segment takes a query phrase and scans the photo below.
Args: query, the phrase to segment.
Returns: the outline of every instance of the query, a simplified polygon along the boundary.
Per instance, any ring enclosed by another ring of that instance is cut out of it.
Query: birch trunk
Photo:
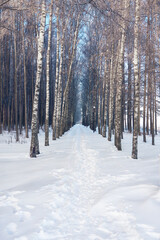
[[[138,114],[138,131],[139,137],[141,135],[140,122],[140,116],[141,118],[140,113],[140,91],[141,77],[141,56],[139,52],[139,65],[138,70],[139,84],[139,91],[138,89],[139,93],[139,99]]]
[[[146,46],[146,50],[145,65],[144,80],[144,88],[143,103],[143,142],[146,142],[146,95],[147,81],[147,77],[148,61],[148,53],[147,55],[148,47],[148,42],[149,34],[148,36],[149,32],[149,26],[147,21],[147,35]]]
[[[147,110],[146,123],[146,132],[148,136],[149,134],[149,110],[150,96],[149,83],[149,76],[148,78],[147,91]]]
[[[60,134],[60,129],[61,113],[62,97],[62,69],[63,61],[64,45],[64,39],[61,44],[61,52],[60,61],[59,74],[59,78],[58,82],[59,80],[58,89],[57,104],[57,117],[56,132],[56,138],[59,138]]]
[[[88,105],[89,110],[88,108],[89,112],[89,124],[91,129],[93,129],[93,125],[91,116],[92,112],[92,78],[91,74],[92,76],[92,70],[93,58],[91,55],[89,65],[89,101],[88,99],[89,103]]]
[[[101,127],[100,129],[101,125],[101,90],[99,85],[98,98],[98,132],[100,135],[101,129]]]
[[[32,133],[31,140],[30,153],[30,157],[36,157],[36,154],[39,154],[39,150],[38,133],[38,112],[39,98],[40,86],[40,82],[42,70],[42,57],[44,40],[45,30],[45,22],[46,18],[45,5],[45,0],[43,0],[42,3],[41,20],[40,31],[38,39],[38,49],[37,66],[37,70],[36,79],[35,90],[33,106],[32,119]]]
[[[113,67],[114,52],[114,44],[112,44],[111,62],[110,65],[110,78],[109,76],[110,80],[109,79],[110,83],[110,87],[109,102],[109,116],[108,131],[108,141],[111,141],[111,134],[113,122],[113,108],[114,100],[113,102],[114,94],[114,73],[116,66],[117,62],[117,58],[115,62],[115,67]]]
[[[23,55],[23,59],[24,69],[23,67],[24,75],[24,92],[25,108],[25,128],[26,138],[30,137],[28,135],[28,113],[27,108],[28,110],[27,101],[27,84],[26,69],[26,59],[25,48],[25,44],[24,29],[24,18],[22,21],[22,41]]]
[[[159,25],[158,16],[159,16],[157,11],[156,10],[158,2],[158,0],[155,0],[155,10],[154,10],[156,14],[155,18],[156,32],[156,36],[155,36],[157,44],[157,49],[156,47],[155,51],[158,52],[159,60],[159,69],[158,69],[160,73],[160,51],[159,36]],[[154,92],[155,98],[155,133],[157,136],[157,112],[158,108],[157,99],[157,88],[156,88],[158,81],[156,77],[155,78],[155,85],[154,83],[155,88]],[[154,60],[155,62],[155,57]]]
[[[49,25],[48,34],[48,47],[47,51],[46,68],[46,105],[45,122],[45,146],[49,146],[49,108],[50,88],[49,78],[50,72],[50,57],[51,41],[52,24],[53,7],[53,0],[51,0],[50,11]]]
[[[122,150],[121,143],[121,126],[122,126],[121,122],[122,116],[121,118],[122,110],[122,105],[121,107],[122,101],[122,90],[123,74],[124,50],[126,34],[125,32],[126,28],[126,19],[128,15],[129,0],[125,0],[124,3],[124,11],[122,23],[122,28],[120,44],[120,48],[119,53],[117,71],[117,80],[118,78],[117,85],[116,101],[115,122],[115,146],[116,146],[118,150]]]
[[[143,104],[143,142],[146,142],[146,74],[147,76],[146,69],[146,59],[145,62],[145,69],[144,84],[144,89]]]
[[[66,20],[65,27],[63,29],[61,44],[60,60],[59,69],[59,74],[58,87],[57,104],[57,116],[56,133],[56,138],[60,138],[59,137],[61,134],[60,130],[61,114],[62,97],[62,69],[63,63],[64,47],[65,33],[69,18],[68,16],[67,22]]]
[[[140,17],[139,16],[140,6],[140,2],[139,0],[135,0],[135,5],[136,3],[135,10],[135,16],[134,33],[134,69],[135,89],[134,104],[134,128],[133,132],[132,149],[132,157],[133,159],[137,159],[138,155],[137,144],[138,146],[138,118],[139,100],[139,83],[138,66],[138,35],[139,21]]]
[[[151,87],[152,95],[151,94],[152,98],[152,106],[151,104],[152,110],[152,145],[155,145],[155,112],[156,112],[155,108],[156,94],[155,87],[156,81],[155,72],[155,68],[154,66],[152,77]],[[155,59],[155,51],[153,48],[152,57],[153,58],[152,61],[153,61],[152,65],[155,66],[156,66]]]
[[[101,135],[103,136],[104,120],[104,112],[105,98],[105,87],[106,83],[104,78],[103,82],[102,91],[102,96],[101,111],[101,128],[100,132],[101,130]]]
[[[103,100],[101,96],[103,92],[103,85],[101,83],[101,78],[102,62],[102,57],[100,54],[100,61],[99,65],[100,65],[98,69],[97,67],[98,76],[99,87],[98,96],[98,133],[101,134],[101,129],[102,123],[101,118],[102,108],[101,110],[102,105],[102,102]],[[98,59],[99,59],[99,53],[98,55]],[[97,62],[97,66],[98,66],[98,61]]]
[[[57,5],[57,43],[56,58],[56,72],[55,87],[54,102],[53,118],[52,124],[53,128],[53,131],[52,140],[56,140],[56,132],[57,116],[56,112],[57,114],[57,104],[58,88],[58,84],[59,68],[59,45],[60,39],[59,35],[60,37],[59,28],[59,8]]]
[[[15,67],[14,76],[15,92],[15,117],[16,133],[16,141],[19,141],[19,137],[18,124],[18,102],[17,95],[18,91],[17,86],[17,44],[16,35],[16,31],[15,27],[14,28],[14,55]],[[15,14],[14,12],[14,26],[15,26],[16,22],[15,17],[16,12]]]
[[[124,53],[123,55],[124,49],[125,37],[125,33],[124,24],[123,27],[122,34],[121,38],[119,46],[120,46],[118,57],[117,75],[118,76],[116,76],[118,80],[116,83],[116,90],[115,115],[115,139],[114,137],[115,142],[114,143],[118,150],[122,150],[121,143],[121,122],[122,116],[121,118],[122,110],[122,91],[123,73],[123,64],[124,58],[123,60]]]
[[[130,57],[128,60],[128,97],[127,101],[128,99],[127,112],[127,119],[128,125],[127,123],[128,127],[128,130],[131,134],[132,130],[131,123],[131,71],[132,65]]]
[[[23,105],[22,90],[22,77],[19,71],[18,78],[19,92],[19,96],[17,96],[18,98],[19,112],[19,133],[22,134],[22,113]],[[22,61],[20,57],[19,62],[20,67],[22,65]]]
[[[96,130],[96,114],[97,110],[96,106],[97,98],[96,100],[97,90],[97,84],[95,83],[94,82],[93,93],[92,105],[93,103],[92,107],[91,118],[93,128],[92,129],[94,133]]]
[[[109,74],[108,71],[107,62],[107,58],[105,55],[105,92],[104,107],[104,121],[103,132],[102,136],[105,137],[106,137],[106,132],[107,118],[107,107],[108,93],[108,80],[109,82],[108,75]]]

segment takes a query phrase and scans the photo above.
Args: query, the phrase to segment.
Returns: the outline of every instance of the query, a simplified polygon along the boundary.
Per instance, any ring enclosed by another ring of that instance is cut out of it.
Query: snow
[[[131,143],[132,139],[131,134],[125,133],[122,142],[123,151],[117,151],[114,144],[96,133],[92,133],[90,129],[77,124],[61,138],[55,141],[50,141],[50,147],[44,147],[44,134],[42,130],[40,133],[40,144],[41,154],[35,159],[29,159],[29,148],[30,140],[21,136],[19,144],[15,142],[14,133],[10,134],[5,132],[0,138],[0,240],[155,240],[160,239],[160,224],[159,220],[160,210],[160,161],[159,154],[160,136],[156,136],[156,146],[151,146],[151,137],[147,136],[147,143],[142,143],[142,135],[139,139],[139,159],[135,160],[131,159]]]

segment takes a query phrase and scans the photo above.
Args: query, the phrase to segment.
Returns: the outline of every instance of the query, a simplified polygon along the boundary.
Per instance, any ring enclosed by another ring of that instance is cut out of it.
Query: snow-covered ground
[[[61,138],[55,141],[51,141],[50,147],[44,147],[44,133],[40,132],[40,144],[41,154],[35,159],[29,159],[29,141],[22,137],[19,143],[15,143],[14,135],[9,135],[5,133],[0,138],[0,240],[141,240],[139,239],[148,240],[160,239],[160,160],[159,156],[160,150],[160,136],[156,136],[156,145],[152,147],[150,137],[148,137],[146,145],[142,141],[142,137],[139,138],[139,160],[134,160],[130,158],[131,152],[131,135],[126,133],[122,141],[123,151],[118,152],[114,146],[113,142],[109,142],[96,133],[92,133],[91,130],[80,125],[76,125]]]

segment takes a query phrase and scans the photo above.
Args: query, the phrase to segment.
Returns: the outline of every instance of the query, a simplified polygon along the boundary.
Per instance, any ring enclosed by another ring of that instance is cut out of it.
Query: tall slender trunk
[[[102,92],[102,96],[101,111],[101,128],[100,132],[101,130],[101,135],[103,136],[104,122],[104,112],[105,98],[105,85],[106,83],[104,78],[103,81]]]
[[[24,105],[25,111],[25,130],[26,138],[30,137],[28,135],[28,113],[27,98],[27,83],[26,68],[26,60],[25,45],[24,27],[24,19],[22,19],[22,43],[23,59],[23,63],[24,79],[24,95],[25,107]]]
[[[148,136],[149,134],[149,110],[150,96],[149,83],[149,78],[148,76],[147,87],[147,110],[146,123],[146,132]]]
[[[61,116],[61,112],[62,96],[62,73],[63,59],[64,47],[64,43],[65,35],[64,37],[65,31],[64,29],[61,43],[60,62],[59,71],[59,78],[58,83],[59,81],[58,88],[57,104],[57,117],[56,132],[56,138],[58,138],[59,137],[61,133],[60,132],[60,128]]]
[[[94,75],[94,80],[93,93],[92,104],[93,102],[92,109],[92,114],[91,118],[92,118],[93,129],[92,129],[94,133],[96,130],[96,115],[97,109],[96,104],[97,100],[96,95],[97,97],[97,91],[96,76],[96,72]]]
[[[156,10],[157,8],[158,0],[155,0],[155,22],[156,28],[155,26],[156,32],[156,37],[155,35],[157,45],[157,49],[154,50],[158,52],[159,60],[159,69],[158,69],[160,73],[160,51],[159,36],[159,28],[158,13]],[[155,104],[155,133],[157,136],[157,107],[158,109],[157,100],[157,85],[158,81],[156,77],[155,78],[154,88]],[[155,55],[154,57],[154,63],[155,61]]]
[[[14,13],[14,59],[15,63],[14,78],[15,94],[15,117],[16,133],[16,141],[19,141],[19,137],[18,124],[18,101],[17,97],[18,98],[17,94],[18,94],[17,78],[17,46],[16,31],[15,24],[16,26],[16,18],[15,14],[17,13]]]
[[[100,135],[100,131],[101,127],[100,129],[101,125],[101,90],[99,85],[98,96],[98,132]]]
[[[109,69],[108,71],[109,66],[107,66],[107,56],[105,56],[105,92],[104,107],[104,121],[103,132],[102,136],[105,137],[106,137],[106,133],[107,117],[107,108],[108,92],[109,76]]]
[[[20,70],[18,76],[19,90],[18,102],[19,108],[19,130],[21,135],[22,133],[22,125],[23,111],[22,113],[23,109],[23,105],[22,90],[22,75]],[[22,66],[22,62],[20,58],[19,61],[20,66]]]
[[[56,138],[59,138],[62,134],[61,121],[62,113],[61,109],[62,105],[62,73],[63,67],[64,55],[65,47],[64,43],[65,39],[65,34],[69,19],[69,13],[68,16],[67,20],[65,19],[66,20],[65,23],[61,24],[63,25],[62,36],[61,42],[60,44],[61,46],[60,51],[60,55],[59,72],[58,86],[57,103],[57,116],[56,133]]]
[[[119,56],[118,60],[117,73],[117,85],[116,100],[115,119],[115,146],[116,146],[118,150],[122,150],[121,143],[121,126],[122,126],[121,121],[122,117],[121,119],[122,109],[121,111],[122,105],[122,92],[123,74],[123,70],[124,54],[124,50],[126,34],[125,32],[126,26],[126,20],[123,19],[126,19],[128,15],[128,10],[129,2],[130,1],[126,0],[124,2],[124,7],[125,11],[122,22],[122,27],[120,45]]]
[[[149,116],[150,100],[150,81],[151,83],[150,76],[151,76],[150,73],[150,8],[149,10],[150,6],[150,0],[148,0],[148,4],[147,19],[147,38],[146,42],[147,46],[146,54],[147,60],[147,114],[146,119],[147,117],[146,122],[146,130],[148,136],[149,134]]]
[[[157,135],[157,93],[156,89],[157,81],[155,75],[155,70],[154,72],[154,113],[155,117],[154,121],[155,127],[155,135]],[[155,55],[154,57],[154,63],[155,61]]]
[[[92,75],[91,77],[92,73],[92,67],[93,57],[91,56],[89,60],[89,94],[88,99],[89,97],[88,102],[89,100],[89,107],[88,105],[89,110],[88,108],[89,114],[89,124],[91,129],[93,129],[93,125],[91,116],[92,110],[92,92],[91,94],[92,90]]]
[[[139,52],[139,65],[138,70],[139,84],[139,94],[140,96],[140,91],[141,77],[141,54],[140,56],[141,53],[139,49],[140,54]],[[140,122],[140,116],[141,118],[140,111],[140,97],[139,95],[139,99],[138,114],[138,131],[139,137],[141,135]]]
[[[46,68],[46,105],[45,122],[45,146],[49,146],[49,107],[50,91],[50,86],[49,84],[50,80],[49,76],[50,74],[50,57],[51,41],[52,24],[53,7],[53,0],[51,0],[50,11],[49,27],[48,32],[48,47],[47,51]]]
[[[146,142],[146,77],[147,73],[146,68],[146,59],[145,62],[145,68],[144,83],[144,89],[143,104],[143,142]]]
[[[139,83],[138,66],[138,37],[139,33],[138,29],[139,25],[139,16],[140,0],[135,0],[136,5],[135,10],[135,16],[134,33],[134,62],[133,60],[134,65],[134,69],[135,87],[134,105],[134,127],[133,134],[132,151],[132,157],[133,159],[137,159],[138,155],[137,152],[138,154],[137,144],[138,146],[138,118],[139,100]]]
[[[111,141],[112,134],[113,122],[113,115],[114,99],[114,91],[115,79],[116,67],[118,59],[118,53],[115,58],[116,58],[114,61],[114,43],[112,43],[112,50],[110,64],[110,74],[109,78],[110,84],[109,103],[109,114],[108,131],[108,141]]]
[[[121,113],[121,137],[123,140],[124,125],[124,121],[125,107],[125,80],[124,65],[124,61],[123,59],[122,72],[122,79],[123,77],[122,84],[122,91],[121,106],[122,106]],[[123,58],[124,60],[124,56],[123,54]]]
[[[53,120],[52,124],[53,128],[53,132],[52,139],[55,140],[56,140],[56,132],[57,116],[57,102],[58,90],[59,70],[59,44],[60,40],[59,25],[59,8],[57,5],[57,43],[56,58],[56,72],[55,87],[54,102]]]
[[[7,83],[6,90],[6,96],[7,100],[6,107],[6,124],[8,128],[8,133],[10,130],[10,120],[8,112],[10,101],[10,73],[9,75],[10,71],[10,50],[9,37],[7,37],[6,46],[6,85]]]
[[[155,70],[156,63],[155,62],[155,50],[153,45],[152,56],[152,67],[153,65],[152,74],[151,89],[152,99],[151,103],[152,113],[152,145],[155,145],[155,101],[156,97],[155,84],[156,83]]]
[[[101,77],[102,61],[102,59],[101,61],[102,56],[99,57],[99,53],[98,56],[98,60],[99,58],[100,58],[100,62],[98,65],[98,61],[97,59],[97,66],[98,66],[100,67],[97,67],[98,77],[99,88],[98,95],[98,133],[101,134],[101,128],[102,124],[101,119],[101,114],[102,110],[101,112],[102,100],[103,100],[101,96],[102,94],[102,90]]]
[[[128,96],[127,100],[128,104],[127,109],[127,116],[128,126],[128,130],[131,134],[132,130],[131,121],[131,69],[132,67],[131,60],[128,56]]]
[[[42,57],[44,40],[45,28],[46,13],[45,8],[45,0],[43,0],[42,3],[41,20],[40,31],[38,39],[38,49],[37,66],[36,83],[35,88],[35,92],[33,105],[32,120],[32,132],[30,150],[30,157],[36,157],[36,154],[39,154],[39,150],[38,131],[38,114],[39,98],[40,86],[40,82],[42,70]]]

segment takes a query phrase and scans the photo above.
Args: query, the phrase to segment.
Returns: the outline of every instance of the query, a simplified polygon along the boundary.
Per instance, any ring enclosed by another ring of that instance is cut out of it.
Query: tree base
[[[30,157],[32,158],[36,158],[36,153],[30,153]]]

